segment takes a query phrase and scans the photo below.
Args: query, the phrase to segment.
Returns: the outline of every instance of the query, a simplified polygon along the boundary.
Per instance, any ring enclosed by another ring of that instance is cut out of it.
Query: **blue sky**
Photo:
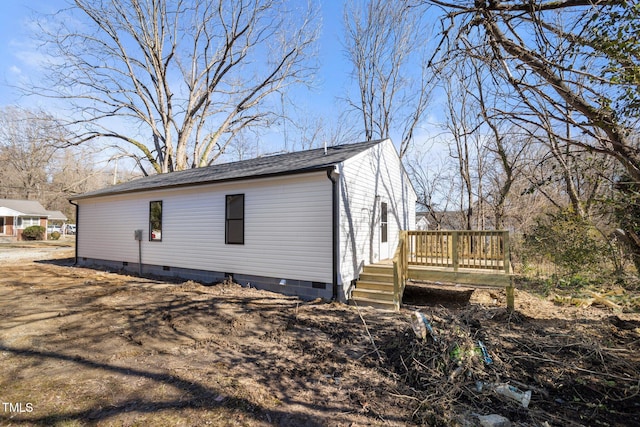
[[[19,82],[21,77],[29,76],[37,79],[37,67],[38,55],[36,51],[36,42],[33,38],[34,33],[32,19],[35,12],[49,13],[66,6],[64,0],[16,0],[3,2],[3,10],[0,16],[0,83],[0,106],[23,102],[18,92],[11,87]],[[334,110],[333,106],[335,97],[342,94],[348,83],[348,74],[349,66],[345,58],[340,41],[342,34],[342,1],[322,1],[322,14],[323,26],[319,47],[320,70],[313,94],[313,105],[329,112]]]
[[[0,80],[0,107],[16,104],[32,107],[41,107],[51,112],[54,100],[25,98],[13,87],[19,84],[22,79],[30,79],[38,83],[42,56],[37,49],[37,29],[34,24],[34,16],[42,14],[52,13],[67,6],[67,0],[15,0],[3,2],[3,11],[0,15]],[[337,96],[342,96],[349,83],[349,65],[345,58],[340,40],[342,33],[343,0],[321,0],[322,29],[318,50],[320,68],[312,90],[299,89],[290,94],[299,111],[308,112],[310,117],[321,117],[327,123],[337,120],[338,112],[344,107],[338,105]],[[300,149],[295,146],[297,137],[290,134],[296,131],[289,124],[289,143],[283,141],[281,128],[262,135],[259,149],[261,153],[278,151],[284,149]],[[114,154],[107,150],[101,157],[107,159]]]
[[[22,76],[29,75],[31,69],[35,69],[34,62],[38,60],[35,48],[35,42],[32,38],[32,18],[34,11],[45,12],[51,12],[65,3],[59,0],[21,0],[3,2],[3,9],[0,17],[0,105],[4,106],[21,102],[19,95],[11,86],[18,84]]]
[[[37,50],[36,31],[33,21],[34,14],[51,13],[67,6],[67,0],[14,0],[3,2],[3,12],[0,16],[0,90],[0,106],[15,104],[53,109],[52,101],[20,98],[19,93],[10,86],[19,84],[21,78],[29,78],[38,81],[40,55]],[[319,0],[321,8],[322,29],[318,46],[318,60],[320,67],[312,91],[298,90],[293,93],[292,98],[300,111],[311,117],[322,118],[324,125],[333,126],[346,107],[345,101],[346,93],[353,84],[350,78],[350,65],[346,58],[341,40],[343,36],[343,8],[344,0]],[[276,141],[282,140],[282,130],[280,129],[266,138]],[[277,151],[283,148],[291,149],[296,147],[277,147],[278,142],[272,142],[275,147],[263,149]],[[358,116],[353,116],[355,126],[359,126]],[[296,136],[290,137],[294,145]],[[418,129],[421,134],[425,131]]]

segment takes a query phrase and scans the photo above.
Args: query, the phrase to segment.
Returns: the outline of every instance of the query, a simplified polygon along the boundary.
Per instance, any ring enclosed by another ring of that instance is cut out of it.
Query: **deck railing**
[[[400,231],[398,244],[393,259],[393,269],[394,291],[394,304],[397,310],[399,310],[402,301],[401,301],[408,276],[409,241],[407,231]]]
[[[408,231],[406,236],[407,256],[408,265],[444,267],[452,268],[456,271],[461,268],[496,270],[510,273],[509,250],[509,231],[492,231],[484,230],[480,231],[456,230],[427,230],[425,231]]]

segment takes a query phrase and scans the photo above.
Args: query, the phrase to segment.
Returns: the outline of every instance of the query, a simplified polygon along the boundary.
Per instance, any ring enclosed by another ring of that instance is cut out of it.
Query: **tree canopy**
[[[523,127],[538,127],[564,143],[578,145],[590,151],[613,156],[626,170],[633,179],[640,181],[640,149],[637,135],[638,81],[640,67],[639,44],[637,38],[639,7],[632,1],[552,0],[537,2],[519,1],[477,1],[453,2],[437,0],[426,0],[426,4],[442,10],[440,54],[436,59],[444,63],[457,56],[473,57],[482,60],[491,70],[493,77],[512,89],[505,93],[511,103],[507,110],[493,112],[509,116],[509,120]],[[567,125],[575,131],[570,134],[566,132]]]
[[[208,165],[223,153],[234,135],[246,128],[270,123],[275,118],[275,109],[269,106],[270,96],[294,84],[307,82],[314,69],[311,57],[316,37],[315,14],[310,5],[282,0],[133,0],[105,1],[75,0],[70,8],[59,12],[56,20],[58,27],[42,26],[46,47],[53,58],[46,84],[32,88],[32,92],[62,100],[72,106],[75,129],[82,129],[75,140],[76,144],[99,136],[111,139],[120,150],[136,159],[143,171],[160,173]]]

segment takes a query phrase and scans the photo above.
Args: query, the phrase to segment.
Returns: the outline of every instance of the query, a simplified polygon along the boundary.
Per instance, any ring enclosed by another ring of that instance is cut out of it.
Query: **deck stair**
[[[357,282],[356,287],[352,292],[352,299],[358,306],[369,306],[382,309],[395,310],[394,299],[393,268],[392,264],[386,265],[369,265],[365,266]]]

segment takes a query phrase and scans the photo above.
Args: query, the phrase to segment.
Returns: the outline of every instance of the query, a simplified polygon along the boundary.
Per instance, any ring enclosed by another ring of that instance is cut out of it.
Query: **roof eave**
[[[341,162],[332,163],[310,168],[291,170],[269,173],[239,177],[234,177],[219,179],[206,180],[201,182],[193,182],[165,185],[160,185],[151,187],[136,189],[107,192],[101,192],[97,194],[87,193],[87,194],[69,198],[70,201],[76,201],[104,197],[128,194],[132,194],[149,191],[166,190],[179,188],[194,187],[222,183],[238,181],[247,181],[251,180],[282,176],[302,174],[316,172],[322,172],[329,169],[333,170],[334,167]]]

